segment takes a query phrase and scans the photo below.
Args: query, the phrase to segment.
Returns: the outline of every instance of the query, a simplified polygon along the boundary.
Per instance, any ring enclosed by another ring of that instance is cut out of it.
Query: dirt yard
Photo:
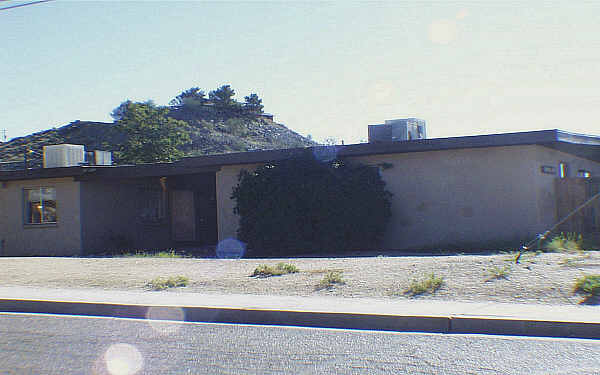
[[[345,297],[412,298],[402,294],[412,279],[419,279],[430,273],[443,277],[444,284],[436,293],[422,295],[417,298],[464,301],[487,301],[546,304],[577,304],[582,297],[573,295],[572,290],[576,278],[586,274],[600,274],[600,252],[590,252],[586,258],[558,253],[523,256],[519,265],[513,262],[514,255],[402,256],[383,256],[336,258],[254,259],[229,260],[217,259],[129,257],[115,258],[0,258],[0,286],[33,286],[55,288],[97,288],[117,290],[149,290],[147,283],[154,278],[183,275],[191,279],[188,287],[173,289],[179,292],[290,295],[300,296],[329,295]],[[259,264],[276,264],[280,262],[291,263],[298,267],[300,273],[264,278],[249,277]],[[327,270],[340,270],[346,284],[319,291],[315,288]],[[494,267],[506,270],[505,278],[492,278],[491,273]]]

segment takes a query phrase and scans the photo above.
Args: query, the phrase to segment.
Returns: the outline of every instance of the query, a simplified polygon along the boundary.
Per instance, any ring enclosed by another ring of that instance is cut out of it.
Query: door
[[[194,198],[194,192],[190,190],[173,190],[171,193],[171,215],[172,237],[174,241],[196,241],[196,212]]]

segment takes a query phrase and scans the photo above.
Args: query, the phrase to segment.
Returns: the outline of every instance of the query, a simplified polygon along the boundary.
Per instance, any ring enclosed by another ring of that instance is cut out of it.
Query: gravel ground
[[[592,252],[583,257],[571,254],[549,253],[523,256],[519,264],[514,264],[512,254],[488,255],[421,256],[382,256],[330,258],[242,259],[236,260],[218,259],[130,257],[104,258],[0,258],[0,286],[29,286],[65,288],[98,288],[112,290],[149,290],[147,283],[154,278],[183,275],[190,279],[190,284],[183,288],[176,288],[178,292],[288,295],[301,296],[328,295],[344,297],[411,298],[402,294],[412,279],[419,279],[432,272],[444,279],[444,284],[436,293],[422,295],[416,298],[461,301],[487,301],[546,304],[575,304],[581,301],[581,296],[573,295],[572,289],[576,278],[586,274],[600,274],[600,252]],[[259,264],[276,264],[280,262],[292,263],[300,269],[299,273],[267,278],[249,277]],[[340,270],[346,283],[329,289],[316,290],[316,286],[328,270]],[[494,267],[500,268],[509,267],[507,278],[492,278],[489,271]],[[564,258],[578,259],[565,265]]]

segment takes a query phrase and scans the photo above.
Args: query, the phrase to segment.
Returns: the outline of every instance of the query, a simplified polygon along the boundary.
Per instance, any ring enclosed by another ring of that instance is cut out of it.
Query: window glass
[[[56,193],[55,188],[51,188],[43,187],[45,188],[25,189],[25,224],[32,224],[57,223],[57,212]]]
[[[165,218],[166,209],[165,205],[166,201],[164,192],[158,184],[146,184],[138,186],[137,201],[138,216],[142,221],[149,222],[158,222]]]

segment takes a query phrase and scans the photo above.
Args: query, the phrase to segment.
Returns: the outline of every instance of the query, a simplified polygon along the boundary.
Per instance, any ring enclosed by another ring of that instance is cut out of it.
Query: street
[[[306,328],[194,323],[183,323],[106,318],[0,313],[0,373],[5,374],[281,374],[525,374],[600,374],[600,341],[572,339],[553,339],[474,335],[417,334]]]

